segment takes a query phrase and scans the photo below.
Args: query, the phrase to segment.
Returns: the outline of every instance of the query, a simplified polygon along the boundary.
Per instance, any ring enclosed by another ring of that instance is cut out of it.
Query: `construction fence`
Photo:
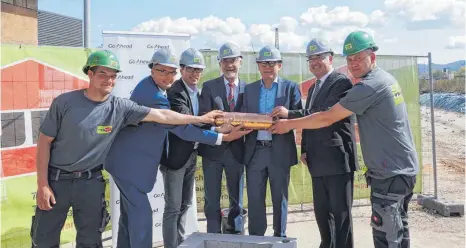
[[[36,177],[35,161],[36,145],[41,118],[45,115],[53,99],[61,93],[88,87],[88,77],[81,71],[87,57],[94,49],[8,45],[1,45],[1,140],[1,240],[2,247],[30,247],[30,226],[35,207]],[[409,118],[418,154],[422,165],[421,115],[418,73],[418,57],[408,56],[388,56],[378,55],[377,60],[378,65],[393,75],[399,82],[408,108]],[[283,67],[280,73],[281,77],[297,82],[300,86],[303,102],[305,102],[309,89],[316,80],[310,71],[304,54],[292,53],[283,53]],[[289,189],[289,205],[299,205],[312,203],[312,191],[311,178],[306,166],[301,163],[292,167]],[[361,168],[355,175],[354,194],[356,205],[368,203],[369,189],[366,184],[364,176],[365,168],[358,138],[358,157]],[[245,51],[239,77],[249,83],[260,79],[255,60],[256,54]],[[220,76],[220,71],[216,51],[203,51],[207,64],[201,82]],[[200,158],[196,175],[196,196],[198,213],[203,211],[203,178]],[[70,212],[61,237],[63,243],[73,242],[75,235],[74,224]],[[350,77],[354,83],[358,82],[348,72],[345,59],[335,54],[333,61],[334,68]],[[425,177],[420,172],[414,192],[423,193],[423,177],[432,181],[432,176]],[[225,180],[223,180],[222,206],[229,206],[226,189]],[[300,152],[301,130],[296,130],[296,144]],[[272,206],[269,192],[267,198],[267,205]],[[244,204],[247,209],[247,194],[245,189]],[[107,187],[107,200],[110,196],[109,187]],[[147,54],[148,61],[153,54]],[[112,229],[110,223],[106,230]]]

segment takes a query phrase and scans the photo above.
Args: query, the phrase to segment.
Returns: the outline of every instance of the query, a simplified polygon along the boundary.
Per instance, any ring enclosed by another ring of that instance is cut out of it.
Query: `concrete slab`
[[[453,201],[449,201],[445,199],[440,199],[433,197],[435,196],[427,195],[419,195],[417,199],[419,205],[423,206],[425,208],[432,210],[434,210],[441,215],[446,217],[457,216],[463,216],[464,214],[464,204],[457,202]]]
[[[189,236],[183,243],[178,246],[180,248],[249,248],[297,248],[297,240],[294,238],[285,238],[261,236],[238,235],[228,234],[224,234],[202,233],[196,232]]]

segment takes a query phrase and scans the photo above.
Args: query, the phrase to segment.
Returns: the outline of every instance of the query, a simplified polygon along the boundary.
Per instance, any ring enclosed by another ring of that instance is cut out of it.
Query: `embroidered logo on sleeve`
[[[112,132],[112,126],[97,126],[97,134],[108,134]]]
[[[404,102],[404,99],[402,93],[401,88],[398,83],[396,83],[391,86],[392,90],[393,97],[395,105],[398,105]]]

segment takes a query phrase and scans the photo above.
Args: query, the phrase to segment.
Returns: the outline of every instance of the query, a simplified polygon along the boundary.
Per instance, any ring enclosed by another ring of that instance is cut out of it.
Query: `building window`
[[[44,111],[33,111],[31,112],[32,130],[33,140],[33,144],[37,144],[37,142],[39,134],[39,130],[40,126],[46,115],[48,111],[46,110],[42,110]]]
[[[1,148],[13,147],[22,145],[25,141],[26,138],[25,133],[25,129],[24,112],[12,112],[10,113],[2,113],[1,116],[2,133],[1,138]]]

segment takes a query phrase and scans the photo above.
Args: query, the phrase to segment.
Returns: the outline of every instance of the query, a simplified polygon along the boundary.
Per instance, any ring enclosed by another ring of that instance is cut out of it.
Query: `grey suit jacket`
[[[272,144],[274,161],[283,166],[292,166],[298,164],[297,151],[294,132],[293,131],[283,134],[273,134],[272,137],[273,146]],[[278,77],[278,87],[275,102],[275,106],[283,106],[289,110],[295,110],[302,109],[301,94],[297,83]],[[259,100],[261,85],[261,79],[255,82],[247,85],[244,92],[243,101],[241,112],[248,113],[259,113]],[[255,151],[258,131],[253,131],[246,136],[243,161],[246,166],[249,164]]]

